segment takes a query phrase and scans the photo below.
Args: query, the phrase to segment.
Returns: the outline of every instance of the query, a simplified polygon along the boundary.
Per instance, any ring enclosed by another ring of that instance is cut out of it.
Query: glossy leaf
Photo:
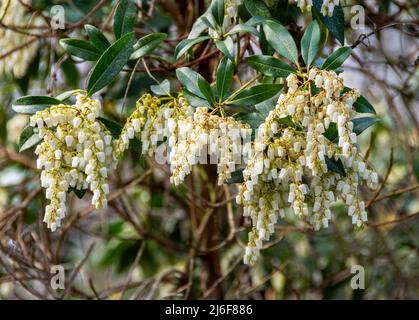
[[[58,99],[46,96],[25,96],[18,99],[13,103],[12,108],[15,112],[23,114],[34,114],[38,111],[44,110],[52,105],[58,105],[63,102]]]
[[[39,137],[38,133],[35,132],[33,127],[29,126],[26,126],[21,133],[19,140],[19,152],[21,152],[30,148],[38,144],[38,143],[43,139]]]
[[[296,72],[294,68],[288,64],[278,59],[271,56],[265,55],[255,55],[249,57],[245,60],[247,64],[256,70],[267,76],[274,77],[285,77],[292,73]]]
[[[298,65],[298,53],[296,45],[291,35],[285,27],[279,23],[272,20],[267,20],[264,24],[264,29],[267,41],[274,49],[278,53]]]
[[[191,48],[195,45],[202,42],[207,40],[211,38],[208,36],[201,36],[193,39],[187,39],[183,40],[176,46],[175,53],[175,59],[177,60],[182,56]]]
[[[283,85],[279,84],[261,84],[245,90],[236,95],[230,104],[238,106],[253,106],[266,100],[270,98],[276,94],[282,89]]]
[[[107,38],[104,35],[99,29],[91,25],[87,24],[86,26],[85,24],[85,29],[91,42],[98,51],[102,53],[111,45]]]
[[[352,120],[353,124],[354,124],[353,131],[354,132],[358,135],[359,135],[368,128],[378,122],[379,120],[378,118],[366,117],[362,117],[360,118],[356,118]]]
[[[325,159],[326,164],[328,169],[333,172],[340,174],[342,176],[346,177],[346,173],[345,169],[341,160],[339,158],[338,160],[332,159],[326,156]]]
[[[217,48],[227,57],[232,61],[234,61],[234,43],[232,38],[231,37],[227,37],[226,39],[218,41],[215,42]]]
[[[167,38],[167,34],[163,33],[153,33],[143,37],[136,42],[133,47],[133,52],[130,57],[130,60],[134,60],[139,59],[152,52]]]
[[[188,102],[192,107],[210,107],[210,105],[207,100],[200,97],[196,95],[185,89],[183,89],[183,95]]]
[[[327,28],[342,45],[344,45],[344,40],[345,20],[344,13],[341,5],[335,7],[333,13],[332,17],[326,16],[321,15],[321,8],[324,0],[313,0],[313,8],[314,16],[318,18],[321,22],[325,24]]]
[[[177,68],[176,73],[177,77],[182,84],[188,91],[204,100],[205,96],[202,93],[198,85],[198,79],[202,78],[203,77],[193,70],[187,67],[183,67],[178,69]]]
[[[220,62],[217,70],[216,83],[217,88],[220,102],[223,100],[226,94],[231,86],[233,79],[234,69],[234,65],[231,60],[230,61],[227,57],[223,57]]]
[[[248,12],[253,16],[257,16],[265,18],[272,18],[272,16],[269,10],[269,9],[263,0],[244,0],[244,4]]]
[[[100,57],[100,53],[98,49],[89,42],[81,39],[66,38],[59,41],[60,44],[67,53],[73,56],[75,56],[84,60],[91,61],[97,61]]]
[[[313,20],[308,26],[301,40],[301,45],[302,55],[303,59],[307,66],[310,66],[319,51],[321,38],[321,33],[320,28],[316,20]]]
[[[114,80],[127,62],[133,51],[133,33],[129,33],[118,40],[104,52],[94,68],[89,79],[87,90],[89,95],[91,95],[104,87]]]
[[[118,5],[115,12],[113,26],[113,30],[116,38],[118,39],[128,33],[132,32],[134,28],[136,22],[137,14],[137,8],[134,2],[130,0],[121,0]]]
[[[212,3],[211,8],[212,16],[213,16],[215,21],[218,25],[218,26],[222,27],[223,25],[225,9],[224,0],[213,0]]]
[[[349,47],[341,47],[332,53],[324,62],[321,68],[324,70],[334,70],[340,67],[344,62],[351,54],[353,50]]]
[[[166,79],[163,82],[158,85],[154,85],[150,86],[151,91],[155,94],[161,96],[166,96],[170,95],[170,81]]]
[[[227,184],[231,184],[240,183],[244,182],[243,171],[245,169],[239,169],[237,170],[231,174],[231,178],[226,181]]]

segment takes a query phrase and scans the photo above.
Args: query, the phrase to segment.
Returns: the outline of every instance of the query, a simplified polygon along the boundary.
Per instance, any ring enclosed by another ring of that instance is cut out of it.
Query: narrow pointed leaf
[[[324,62],[321,68],[321,69],[326,70],[334,70],[340,67],[344,62],[351,54],[353,50],[349,47],[341,47],[332,53]]]
[[[342,176],[346,177],[346,173],[345,169],[341,160],[339,158],[338,160],[332,159],[326,156],[325,158],[326,164],[329,170],[336,173],[340,174]]]
[[[67,53],[73,56],[75,56],[84,60],[91,61],[97,61],[100,57],[100,53],[97,48],[87,41],[80,39],[65,38],[59,41],[60,44]]]
[[[111,45],[110,43],[103,33],[97,28],[91,25],[85,25],[85,29],[91,42],[98,51],[102,53]]]
[[[133,49],[133,33],[129,33],[118,40],[104,52],[94,68],[89,79],[87,90],[89,95],[91,95],[107,85],[115,79],[128,61]]]
[[[274,77],[287,77],[290,73],[294,73],[297,71],[293,67],[282,61],[278,59],[271,56],[265,55],[255,55],[249,57],[245,60],[247,64],[258,71],[267,76]]]
[[[130,60],[135,60],[139,59],[152,52],[167,38],[167,34],[163,33],[153,33],[143,37],[136,42],[133,47],[133,52],[131,56],[130,55]]]
[[[378,118],[366,117],[362,117],[360,118],[356,118],[352,120],[353,124],[354,124],[353,131],[354,132],[358,135],[359,135],[368,128],[378,122],[379,120]]]
[[[222,27],[223,26],[224,16],[225,7],[224,6],[224,0],[216,0],[212,1],[211,11],[215,21],[218,25],[218,26]]]
[[[136,22],[137,14],[137,8],[134,2],[130,0],[121,0],[119,3],[117,8],[115,12],[114,19],[113,28],[115,36],[118,39],[128,33],[132,32],[134,28]]]
[[[279,84],[261,84],[253,87],[249,89],[243,91],[238,94],[234,98],[230,103],[231,104],[237,106],[253,106],[266,100],[270,98],[276,94],[282,89],[283,85]]]
[[[34,130],[34,128],[30,126],[26,126],[21,133],[19,140],[19,152],[21,152],[30,148],[36,145],[42,140],[39,136]]]
[[[208,36],[201,36],[193,39],[187,39],[183,40],[176,46],[175,53],[175,59],[177,60],[182,56],[191,48],[195,45],[202,42],[207,40],[211,38]]]
[[[267,41],[274,49],[278,53],[298,65],[298,53],[296,45],[291,35],[285,27],[279,23],[272,20],[267,20],[264,24],[264,29]]]
[[[199,84],[199,79],[201,79],[205,81],[202,76],[190,68],[186,67],[183,67],[178,69],[177,68],[176,73],[177,77],[184,87],[189,91],[202,99],[206,98],[199,87],[198,82]]]
[[[62,103],[62,101],[55,98],[50,97],[46,96],[25,96],[18,99],[12,104],[12,108],[15,112],[23,114],[34,114],[38,111],[44,110],[52,105],[58,105]]]
[[[301,40],[301,45],[302,55],[303,59],[307,66],[310,66],[316,56],[318,52],[320,47],[321,33],[320,28],[316,20],[313,20],[308,26]]]
[[[217,71],[216,84],[218,92],[220,103],[224,98],[226,94],[231,86],[233,79],[234,69],[234,65],[231,60],[230,61],[227,57],[223,57],[218,67]]]

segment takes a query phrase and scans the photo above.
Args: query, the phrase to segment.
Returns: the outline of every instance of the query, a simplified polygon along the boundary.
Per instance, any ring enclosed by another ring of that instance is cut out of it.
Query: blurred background
[[[363,230],[354,230],[342,204],[335,204],[332,223],[327,229],[316,232],[288,212],[287,217],[278,223],[275,236],[265,247],[255,267],[243,266],[242,257],[250,225],[242,216],[242,209],[232,201],[237,190],[235,185],[217,187],[216,169],[210,166],[198,166],[181,187],[170,186],[168,167],[156,164],[153,159],[140,157],[140,150],[129,150],[111,178],[111,202],[107,210],[94,210],[90,205],[90,193],[80,200],[72,193],[68,198],[69,212],[62,229],[52,234],[42,222],[45,204],[44,193],[40,187],[33,149],[19,153],[19,135],[28,122],[28,116],[14,114],[10,106],[17,97],[29,94],[56,94],[68,90],[83,87],[92,64],[67,56],[57,41],[64,37],[87,37],[82,26],[87,23],[97,26],[112,39],[112,13],[118,1],[66,0],[59,1],[37,0],[29,1],[11,0],[19,10],[9,12],[0,22],[0,299],[211,299],[218,298],[243,299],[419,299],[419,81],[418,56],[419,52],[418,1],[341,1],[346,17],[345,43],[355,46],[352,57],[345,63],[343,76],[348,87],[357,87],[374,106],[381,121],[361,135],[360,148],[380,177],[380,188],[377,192],[362,191],[370,212],[368,225]],[[128,91],[125,109],[121,107],[130,73],[125,73],[100,95],[106,116],[118,121],[131,113],[138,98],[157,80],[174,79],[176,67],[184,63],[195,67],[210,80],[218,60],[217,52],[205,59],[176,63],[172,56],[178,42],[187,37],[193,23],[207,8],[208,0],[138,0],[139,16],[135,31],[138,37],[154,32],[168,32],[169,37],[135,74]],[[291,0],[284,21],[297,39],[311,18],[310,12],[303,14]],[[56,4],[65,10],[66,30],[51,30],[49,24],[52,9]],[[51,268],[57,264],[65,269],[65,289],[54,290],[51,286]],[[360,265],[365,272],[365,290],[351,289],[351,269]],[[355,29],[351,25],[354,5],[361,5],[365,14],[365,25]],[[207,55],[215,46],[204,41],[195,50],[195,57]],[[329,35],[323,54],[328,54],[340,45]],[[281,0],[266,0],[264,4],[273,9]],[[242,75],[249,71],[245,65],[238,70]],[[252,42],[245,38],[242,51]],[[1,13],[7,1],[1,0]]]

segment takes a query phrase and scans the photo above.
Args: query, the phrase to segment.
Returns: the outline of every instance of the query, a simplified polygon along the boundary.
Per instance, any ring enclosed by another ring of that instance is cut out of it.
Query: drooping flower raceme
[[[0,73],[12,73],[17,78],[22,78],[25,74],[28,67],[36,53],[38,46],[37,39],[33,36],[24,32],[19,31],[19,27],[23,29],[27,28],[29,26],[43,26],[43,19],[39,17],[31,17],[27,12],[26,7],[18,1],[13,0],[11,1],[0,1],[0,16],[4,15],[2,23],[7,26],[11,26],[15,29],[0,27],[0,56],[4,56],[4,58],[0,60]],[[22,2],[28,2],[27,0]]]
[[[170,181],[176,185],[180,184],[191,171],[193,166],[199,163],[206,164],[209,156],[210,164],[217,164],[218,178],[219,185],[224,183],[236,169],[236,165],[242,163],[242,141],[248,140],[247,148],[249,152],[251,131],[250,127],[235,120],[231,117],[225,117],[214,114],[204,107],[193,109],[181,95],[177,98],[170,98],[165,101],[147,94],[139,99],[136,109],[125,125],[118,143],[118,152],[122,153],[129,145],[129,140],[133,138],[135,133],[139,133],[141,137],[142,153],[150,156],[156,153],[160,142],[165,141],[164,146],[168,154],[167,160],[170,165],[171,173]]]
[[[106,207],[109,190],[107,178],[111,170],[115,169],[117,164],[116,153],[116,142],[103,124],[97,119],[101,110],[101,102],[81,94],[76,97],[77,101],[74,105],[59,104],[38,112],[30,118],[30,125],[38,128],[38,133],[43,142],[37,146],[35,152],[38,156],[37,167],[42,170],[41,175],[41,186],[46,188],[46,198],[51,201],[46,207],[44,221],[53,232],[59,226],[66,213],[66,194],[72,188],[80,190],[89,188],[93,192],[92,203],[96,208]]]
[[[275,107],[259,128],[254,143],[254,153],[243,173],[245,182],[240,186],[237,202],[244,205],[244,215],[251,217],[253,228],[249,235],[249,241],[244,259],[245,263],[252,264],[256,261],[263,240],[268,240],[274,229],[278,217],[284,217],[285,209],[291,207],[297,216],[303,218],[317,230],[328,225],[331,215],[330,204],[340,199],[348,206],[348,215],[352,218],[352,223],[359,227],[367,220],[365,205],[358,192],[359,183],[364,179],[371,188],[376,188],[378,181],[378,175],[369,169],[357,148],[357,137],[353,130],[352,119],[354,115],[353,104],[359,95],[355,90],[344,92],[343,80],[333,71],[313,69],[301,79],[292,73],[287,79],[288,90],[286,94],[281,94]],[[323,135],[332,123],[337,126],[338,144],[331,142]],[[346,173],[337,173],[328,169],[328,163],[341,163]]]
[[[323,0],[321,8],[321,13],[325,16],[332,16],[334,11],[335,6],[339,6],[339,0]],[[313,1],[311,0],[293,0],[301,10],[301,11],[305,12],[310,11],[313,5]]]
[[[218,182],[219,185],[223,184],[226,180],[231,178],[232,172],[236,171],[236,165],[243,163],[242,154],[246,154],[246,145],[249,152],[250,150],[250,144],[244,144],[242,149],[242,141],[248,140],[250,143],[251,131],[249,125],[241,123],[230,117],[224,117],[214,114],[204,107],[196,108],[193,119],[189,118],[178,122],[178,136],[177,141],[173,141],[170,152],[170,160],[172,175],[171,182],[177,185],[183,181],[185,176],[190,173],[193,165],[200,163],[206,164],[209,156],[211,164],[217,164]]]

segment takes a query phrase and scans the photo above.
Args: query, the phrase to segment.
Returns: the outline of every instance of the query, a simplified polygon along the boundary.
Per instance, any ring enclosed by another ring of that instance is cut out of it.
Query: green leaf
[[[354,124],[353,131],[355,133],[358,135],[359,135],[365,130],[379,121],[379,119],[378,118],[366,117],[362,117],[360,118],[356,118],[352,120],[353,124]]]
[[[175,53],[175,59],[177,60],[183,55],[191,48],[195,45],[211,38],[208,36],[202,36],[192,39],[187,39],[183,40],[176,46]]]
[[[356,118],[352,120],[354,126],[353,128],[353,132],[357,135],[359,135],[365,130],[380,120],[376,118],[366,117],[362,117],[360,118]],[[333,123],[330,123],[329,127],[323,134],[328,140],[334,143],[336,143],[337,142],[339,137],[336,123],[331,122]]]
[[[71,59],[65,59],[61,65],[61,69],[63,73],[65,81],[66,84],[71,87],[79,87],[80,76],[79,71],[75,64]]]
[[[276,94],[282,89],[283,85],[281,84],[261,84],[245,90],[236,95],[232,101],[230,101],[230,104],[238,106],[253,106],[266,100],[270,98]]]
[[[167,34],[163,33],[153,33],[143,37],[136,42],[133,47],[133,52],[131,56],[130,55],[130,60],[136,60],[141,58],[155,50],[167,37]]]
[[[82,92],[82,90],[78,89],[74,90],[66,91],[54,97],[62,102],[66,100],[72,96],[73,96],[78,93]]]
[[[182,84],[188,91],[201,98],[201,99],[205,99],[205,97],[202,93],[198,85],[199,79],[203,77],[190,68],[187,67],[177,68],[176,73],[177,77]]]
[[[90,42],[80,39],[66,38],[59,41],[60,44],[67,53],[74,56],[78,57],[84,60],[91,61],[97,61],[100,57],[100,53],[95,46],[93,46]]]
[[[294,68],[286,63],[278,59],[271,56],[265,55],[254,55],[246,58],[245,62],[250,66],[263,74],[267,76],[274,77],[285,77],[292,73],[296,72]]]
[[[91,25],[87,24],[86,26],[85,24],[85,29],[91,42],[97,50],[101,53],[102,53],[111,45],[107,38],[104,35],[99,29]]]
[[[46,96],[25,96],[18,99],[13,103],[12,108],[15,112],[23,114],[34,114],[38,111],[44,110],[52,105],[58,105],[63,102],[58,99]]]
[[[150,86],[151,91],[155,94],[161,96],[169,96],[170,94],[170,81],[166,79],[163,82],[158,85],[154,85]]]
[[[82,199],[86,193],[87,191],[87,189],[77,189],[73,187],[70,187],[68,191],[69,193],[73,192],[79,199]]]
[[[211,11],[215,21],[218,25],[218,26],[222,27],[223,25],[225,9],[224,4],[224,0],[213,0],[212,3],[211,7]]]
[[[326,70],[334,70],[340,67],[344,62],[351,54],[353,50],[349,47],[341,47],[332,53],[324,62],[321,68],[321,69]]]
[[[199,107],[210,107],[210,105],[207,100],[204,99],[192,93],[186,89],[183,89],[183,95],[188,102],[191,106],[196,108]]]
[[[279,23],[272,20],[267,20],[264,24],[264,29],[267,41],[278,53],[298,65],[298,53],[296,45],[291,35],[285,27]]]
[[[101,121],[110,133],[114,139],[118,139],[119,138],[123,128],[122,125],[112,120],[102,117],[98,117],[98,120]],[[141,142],[135,136],[130,142],[130,148],[132,148],[138,150],[139,147],[141,147]]]
[[[207,26],[204,22],[202,18],[210,14],[210,11],[211,7],[209,7],[204,14],[197,19],[192,26],[191,30],[188,36],[188,39],[194,39],[196,38],[206,30],[207,30]]]
[[[217,88],[220,102],[223,101],[224,98],[226,94],[231,86],[233,79],[234,69],[234,65],[231,60],[230,61],[227,57],[223,57],[220,62],[217,70],[216,83]]]
[[[119,3],[115,12],[113,26],[114,33],[116,38],[118,39],[128,33],[132,32],[134,28],[136,22],[137,14],[137,8],[134,2],[130,0],[121,0]]]
[[[354,105],[356,112],[361,113],[371,113],[376,114],[376,112],[374,108],[371,104],[365,97],[361,95],[354,103]]]
[[[260,35],[256,28],[250,25],[244,24],[237,24],[239,25],[235,25],[225,36],[230,36],[234,34],[241,33],[249,33],[253,34],[258,37]]]
[[[118,40],[103,53],[93,70],[89,79],[87,90],[89,95],[91,95],[107,85],[116,78],[127,62],[132,53],[133,38],[134,34],[132,33],[128,33]]]
[[[198,86],[203,96],[213,105],[215,104],[215,99],[214,94],[210,85],[202,76],[199,76],[198,79]]]
[[[340,174],[341,176],[346,177],[346,172],[342,162],[340,159],[337,160],[329,158],[330,157],[325,156],[325,161],[328,169],[333,172]]]
[[[265,18],[272,18],[272,16],[269,10],[269,9],[263,0],[244,0],[244,4],[248,12],[253,16],[257,16]]]
[[[321,33],[320,28],[316,20],[313,20],[308,26],[301,40],[301,45],[302,55],[303,59],[307,66],[310,66],[316,56],[318,52],[320,47]]]
[[[332,122],[331,121],[328,128],[323,134],[328,140],[332,142],[336,142],[338,138],[338,132],[336,123]]]
[[[242,112],[234,116],[235,119],[248,124],[250,125],[252,129],[257,129],[265,120],[266,119],[261,113],[257,112]]]
[[[360,95],[356,101],[355,100],[354,105],[356,112],[361,113],[369,113],[376,114],[376,112],[374,108],[371,104],[364,96]],[[345,93],[354,90],[348,87],[344,87],[344,89],[342,92],[343,95]]]
[[[38,143],[43,139],[39,137],[38,133],[35,132],[33,127],[29,126],[26,126],[21,133],[19,140],[19,152],[25,151],[26,150],[38,144]]]
[[[245,169],[239,169],[237,170],[231,174],[231,178],[226,181],[227,184],[231,184],[240,183],[244,182],[243,171]]]
[[[234,43],[232,38],[231,37],[227,37],[226,39],[218,41],[215,42],[217,48],[227,57],[232,61],[234,61]]]
[[[313,15],[317,18],[323,23],[325,24],[328,29],[343,46],[344,44],[344,40],[345,20],[344,13],[341,5],[335,7],[332,17],[326,16],[321,15],[321,8],[324,0],[313,0]]]

